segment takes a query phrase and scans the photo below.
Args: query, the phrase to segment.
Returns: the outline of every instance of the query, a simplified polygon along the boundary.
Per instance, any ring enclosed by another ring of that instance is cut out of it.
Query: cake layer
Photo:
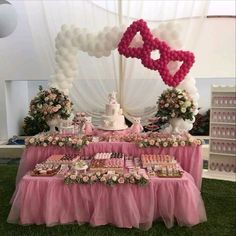
[[[107,130],[121,130],[127,128],[127,126],[125,124],[125,119],[123,115],[119,115],[111,116],[104,115],[101,117],[102,123],[101,128]]]
[[[120,108],[120,104],[116,103],[118,104],[106,104],[105,116],[106,115],[108,116],[119,115]]]

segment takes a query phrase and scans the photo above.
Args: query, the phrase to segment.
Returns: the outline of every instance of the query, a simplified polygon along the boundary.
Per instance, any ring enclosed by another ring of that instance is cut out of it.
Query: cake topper
[[[110,104],[117,104],[117,101],[116,96],[117,92],[113,91],[108,95],[109,103]]]

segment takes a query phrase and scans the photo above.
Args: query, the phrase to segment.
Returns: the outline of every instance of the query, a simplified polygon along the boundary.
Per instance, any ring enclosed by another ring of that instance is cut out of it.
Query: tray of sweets
[[[41,164],[36,164],[36,165],[33,171],[30,172],[30,175],[33,176],[45,176],[45,177],[49,176],[53,176],[57,174],[60,169],[61,165],[57,164],[39,163]]]
[[[48,172],[44,173],[40,173],[37,171],[31,171],[30,174],[32,176],[44,177],[48,177],[53,176],[57,174],[58,170],[56,171],[55,171],[47,173]]]
[[[160,178],[181,178],[183,174],[180,173],[175,175],[170,175],[166,174],[156,173],[156,176]]]

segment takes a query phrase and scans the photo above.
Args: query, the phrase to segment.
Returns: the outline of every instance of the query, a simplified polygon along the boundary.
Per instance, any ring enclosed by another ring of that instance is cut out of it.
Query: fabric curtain
[[[54,72],[56,65],[54,60],[55,48],[54,41],[57,34],[60,30],[61,25],[65,24],[87,29],[90,33],[96,33],[107,26],[118,26],[122,24],[128,25],[134,20],[142,18],[147,21],[148,25],[151,29],[158,27],[161,23],[172,22],[177,22],[182,30],[180,34],[184,50],[192,49],[200,33],[201,28],[208,5],[207,1],[148,1],[144,0],[130,1],[123,0],[105,1],[51,1],[24,1],[24,3],[36,51],[43,68],[48,72],[48,77]],[[156,110],[156,101],[163,90],[167,87],[163,82],[157,72],[144,68],[140,61],[136,59],[128,59],[120,56],[115,49],[109,57],[95,58],[82,51],[78,51],[78,76],[74,83],[70,95],[75,105],[75,111],[84,111],[91,115],[95,124],[99,124],[99,118],[104,111],[108,93],[114,90],[119,92],[118,96],[125,115],[128,119],[132,119],[132,116],[142,117],[142,124],[147,123],[147,119],[155,114]]]

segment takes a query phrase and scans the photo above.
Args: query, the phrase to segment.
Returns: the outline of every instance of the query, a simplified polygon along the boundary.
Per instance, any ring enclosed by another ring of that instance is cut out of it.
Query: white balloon
[[[170,33],[170,35],[172,40],[177,40],[179,38],[179,34],[178,31],[174,30]]]
[[[63,60],[58,63],[60,67],[61,68],[63,69],[61,70],[65,70],[71,65],[69,64],[68,63],[68,62],[64,60]]]
[[[70,76],[70,78],[75,76],[75,75],[74,71],[70,68],[69,67],[64,70],[64,74],[67,78],[67,80]]]
[[[92,52],[95,51],[95,45],[94,41],[90,41],[88,44],[88,50]]]
[[[167,28],[165,29],[172,30],[174,28],[174,24],[172,22],[168,22],[165,27]]]
[[[65,95],[69,95],[69,89],[64,89],[63,91]]]
[[[70,90],[73,86],[73,84],[72,83],[68,83],[68,89]]]
[[[56,76],[54,77],[56,81],[60,82],[65,81],[66,77],[62,74],[56,74],[58,75],[54,75]]]
[[[64,43],[64,46],[70,50],[72,50],[70,49],[74,47],[73,46],[71,40],[72,39],[67,38],[69,39],[64,40],[63,45]]]
[[[195,115],[196,115],[200,112],[197,110],[196,110],[192,113]]]
[[[100,52],[104,51],[104,47],[102,43],[101,42],[97,42],[95,46],[95,50]]]
[[[107,50],[108,51],[104,51],[103,54],[103,55],[107,57],[111,55],[111,51]]]
[[[105,46],[106,51],[107,50],[111,50],[113,46],[111,41],[106,41]]]
[[[114,37],[114,35],[112,31],[110,31],[106,33],[106,39],[110,41],[113,41]]]
[[[76,37],[72,38],[71,42],[73,47],[76,47],[77,48],[80,44],[76,38],[74,38]]]
[[[63,57],[67,55],[69,52],[69,50],[63,47],[61,47],[57,52],[57,54],[59,54]]]
[[[61,27],[61,29],[64,33],[65,32],[68,30],[69,30],[69,29],[68,25],[63,24]]]
[[[159,36],[159,32],[158,28],[156,28],[151,31],[152,33],[155,37]]]
[[[65,32],[65,37],[69,39],[70,41],[74,36],[73,31],[70,29]]]
[[[76,36],[80,34],[81,32],[80,28],[77,28],[77,27],[73,29],[73,35]]]
[[[68,87],[68,82],[66,81],[60,81],[62,82],[58,82],[58,85],[63,89],[67,89]]]
[[[74,77],[68,77],[67,80],[69,83],[72,83],[74,79]]]
[[[181,41],[179,40],[175,40],[174,43],[175,47],[178,49],[183,47],[183,45]]]
[[[161,31],[165,29],[165,24],[164,23],[160,23],[158,27],[159,31]]]
[[[105,32],[110,31],[111,27],[105,26],[107,27],[104,27],[103,31]]]

